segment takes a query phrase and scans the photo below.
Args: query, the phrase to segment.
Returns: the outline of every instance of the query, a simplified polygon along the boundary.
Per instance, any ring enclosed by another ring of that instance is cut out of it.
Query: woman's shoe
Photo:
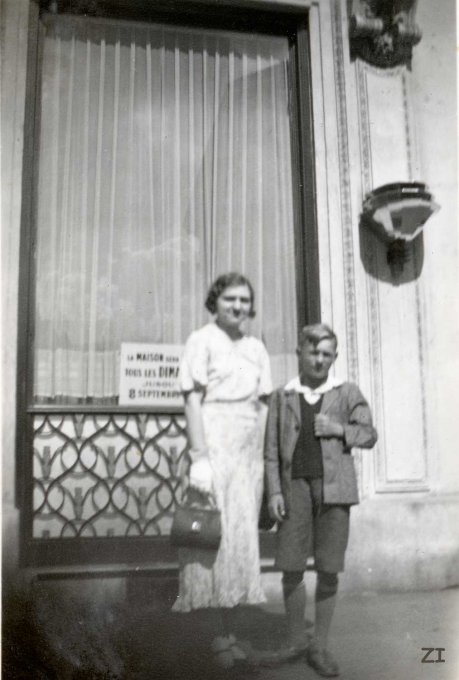
[[[292,641],[285,643],[279,648],[275,650],[270,650],[263,653],[260,661],[261,665],[275,667],[287,663],[296,661],[306,656],[311,636],[306,634],[304,636]]]
[[[233,634],[230,634],[228,638],[229,643],[231,652],[236,663],[247,662],[248,660],[248,655],[243,646],[235,637]]]
[[[234,667],[235,663],[230,641],[228,637],[217,637],[212,641],[211,648],[215,662],[220,668],[227,669]]]
[[[260,670],[256,655],[249,642],[241,641],[237,640],[235,636],[232,633],[229,637],[230,647],[233,657],[235,670],[236,669],[246,675],[254,676],[259,674]]]
[[[296,661],[307,655],[307,648],[292,646],[284,646],[276,650],[266,650],[257,654],[257,662],[260,666],[267,667],[271,667],[275,668],[284,664]]]
[[[295,661],[305,656],[308,648],[306,644],[302,645],[293,645],[282,647],[277,651],[282,662],[286,662]]]

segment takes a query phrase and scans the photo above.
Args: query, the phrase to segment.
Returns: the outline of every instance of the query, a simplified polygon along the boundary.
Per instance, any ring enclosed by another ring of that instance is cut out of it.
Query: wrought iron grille
[[[181,481],[189,465],[184,418],[183,414],[127,414],[67,413],[63,414],[34,414],[33,419],[33,475],[34,481],[32,534],[34,539],[110,537],[163,536],[169,533],[174,507],[180,493]]]

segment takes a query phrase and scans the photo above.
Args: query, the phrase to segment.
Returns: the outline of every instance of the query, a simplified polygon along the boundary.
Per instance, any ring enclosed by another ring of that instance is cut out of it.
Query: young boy
[[[278,524],[276,567],[283,572],[282,584],[289,634],[289,656],[306,654],[308,664],[324,677],[339,676],[338,666],[327,649],[328,634],[335,606],[339,572],[344,569],[344,557],[348,540],[350,506],[359,502],[351,447],[372,448],[377,438],[368,404],[356,385],[329,376],[329,371],[337,356],[337,337],[326,324],[315,324],[302,328],[298,350],[299,376],[273,393],[270,402],[265,440],[266,479],[269,511]],[[317,580],[315,599],[315,630],[311,642],[307,646],[304,620],[306,596],[303,574],[310,554],[314,555]]]

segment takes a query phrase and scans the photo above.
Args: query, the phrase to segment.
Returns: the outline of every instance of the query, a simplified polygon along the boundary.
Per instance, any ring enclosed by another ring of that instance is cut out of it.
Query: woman
[[[218,551],[182,550],[180,556],[179,596],[174,606],[175,611],[187,612],[205,608],[214,610],[213,629],[221,632],[214,640],[213,649],[220,664],[228,667],[245,655],[230,632],[223,612],[240,604],[258,604],[265,601],[261,585],[258,538],[258,519],[263,483],[262,436],[263,402],[272,390],[269,360],[265,347],[259,340],[244,333],[242,326],[247,319],[254,316],[254,291],[248,279],[237,273],[228,273],[219,277],[209,289],[205,307],[216,316],[215,321],[192,333],[187,341],[181,366],[181,385],[185,400],[185,413],[191,455],[190,487],[203,494],[213,493],[221,513],[222,537]]]

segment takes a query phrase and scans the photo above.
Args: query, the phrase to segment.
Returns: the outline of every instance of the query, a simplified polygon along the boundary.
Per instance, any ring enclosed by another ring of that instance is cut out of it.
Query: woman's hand
[[[281,493],[277,493],[272,495],[269,499],[268,504],[268,508],[271,518],[277,520],[275,521],[282,522],[285,518],[286,513],[285,510],[285,504],[283,495]]]
[[[212,491],[213,475],[209,459],[206,457],[202,457],[191,464],[189,476],[189,486],[203,493],[209,493]]]
[[[213,477],[205,440],[204,429],[202,417],[202,408],[201,404],[203,396],[202,392],[193,391],[185,395],[185,413],[188,437],[191,447],[189,451],[191,460],[189,479],[189,486],[203,493],[211,493]]]

